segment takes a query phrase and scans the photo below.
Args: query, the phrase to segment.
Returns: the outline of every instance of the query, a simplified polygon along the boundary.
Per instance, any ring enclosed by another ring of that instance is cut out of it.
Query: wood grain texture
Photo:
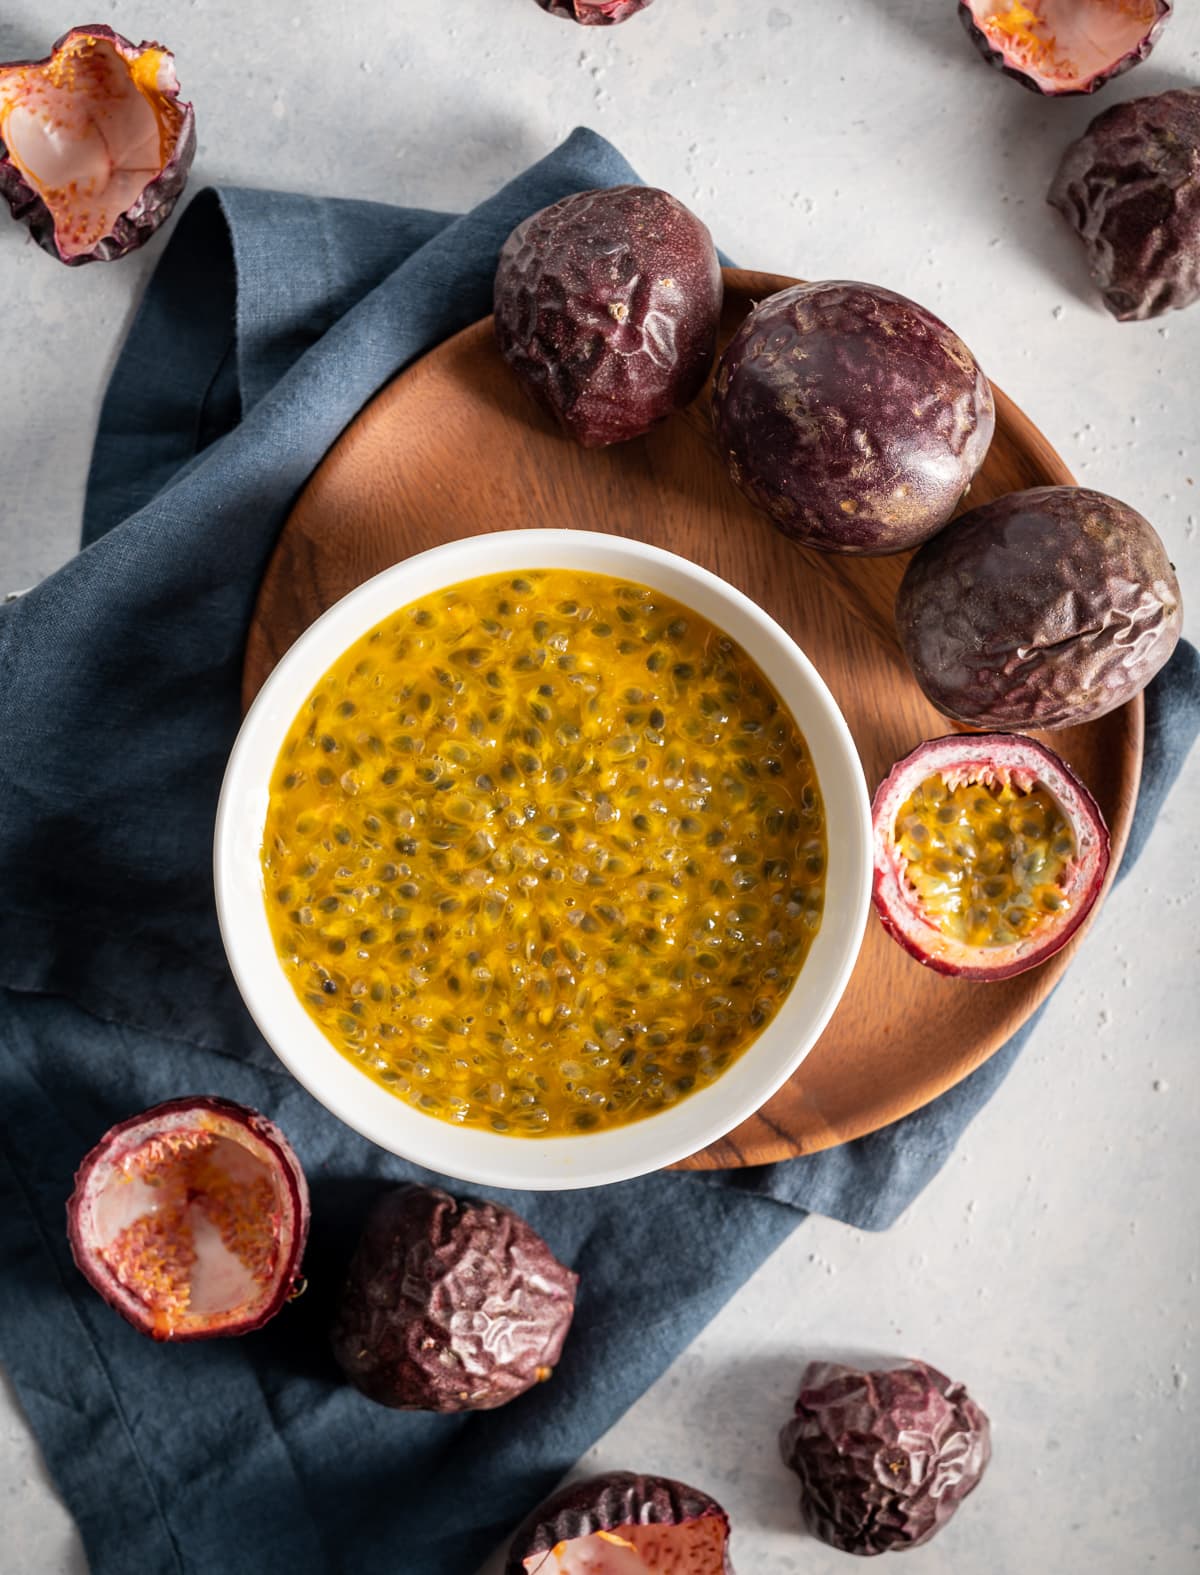
[[[600,452],[578,449],[531,405],[499,358],[488,319],[438,347],[387,386],[347,429],[301,493],[264,578],[246,650],[243,694],[247,706],[278,659],[321,611],[369,577],[417,551],[477,533],[524,527],[572,527],[637,537],[700,562],[746,592],[792,633],[823,675],[848,720],[872,790],[894,761],[921,740],[951,730],[913,684],[895,638],[891,604],[908,556],[872,559],[823,555],[792,546],[736,493],[716,455],[708,419],[708,394],[646,438]],[[825,1033],[791,1081],[756,1116],[686,1164],[694,1169],[762,1163],[811,1152],[870,1132],[925,1104],[979,1066],[1028,1018],[1061,976],[1087,929],[1042,968],[1003,983],[970,983],[936,976],[909,958],[872,918],[849,989]],[[1074,766],[1098,799],[1113,836],[1112,880],[1127,838],[1141,769],[1143,708],[1141,697],[1092,725],[1055,734],[1047,741]],[[1023,487],[1073,481],[1059,455],[1014,404],[997,390],[997,434],[968,502],[979,503]],[[795,281],[773,275],[727,269],[723,343],[755,302]]]

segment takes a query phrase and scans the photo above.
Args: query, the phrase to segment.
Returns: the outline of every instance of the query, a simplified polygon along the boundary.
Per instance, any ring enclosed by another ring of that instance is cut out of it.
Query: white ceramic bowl
[[[389,568],[342,599],[303,634],[269,677],[242,725],[227,766],[216,821],[214,865],[218,915],[229,962],[246,1004],[275,1053],[305,1088],[342,1121],[384,1148],[448,1176],[510,1188],[557,1189],[613,1182],[670,1165],[713,1142],[756,1111],[796,1069],[821,1033],[843,993],[858,952],[869,906],[871,833],[868,796],[860,762],[847,725],[819,674],[785,631],[743,594],[700,566],[638,541],[582,530],[501,531],[444,545]],[[272,769],[290,724],[322,675],[354,640],[401,607],[445,587],[477,576],[556,567],[610,575],[653,586],[730,633],[759,665],[790,708],[810,747],[827,814],[828,863],[824,919],[795,985],[771,1022],[718,1080],[661,1113],[622,1127],[569,1137],[530,1139],[465,1128],[421,1113],[359,1071],[328,1041],[300,1003],[278,960],[265,909],[260,853]]]

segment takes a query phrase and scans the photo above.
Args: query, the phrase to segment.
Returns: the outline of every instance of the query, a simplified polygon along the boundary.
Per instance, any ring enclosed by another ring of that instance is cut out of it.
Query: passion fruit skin
[[[894,607],[898,634],[915,679],[932,705],[949,718],[973,727],[1005,730],[1060,729],[1092,721],[1134,698],[1169,659],[1182,631],[1182,604],[1178,581],[1163,544],[1153,527],[1131,507],[1092,489],[1059,486],[1014,492],[966,513],[914,555],[901,582]]]
[[[781,1429],[780,1444],[784,1462],[800,1477],[802,1514],[813,1535],[844,1552],[867,1556],[914,1548],[928,1542],[952,1518],[962,1500],[978,1486],[991,1457],[989,1420],[963,1387],[924,1362],[915,1361],[893,1370],[867,1372],[836,1363],[814,1362],[806,1369],[792,1419]]]
[[[525,1561],[535,1554],[547,1553],[558,1544],[601,1531],[613,1531],[620,1526],[644,1524],[678,1525],[701,1519],[717,1519],[726,1535],[725,1575],[735,1575],[728,1551],[729,1517],[719,1503],[705,1492],[669,1478],[615,1470],[565,1486],[537,1507],[516,1530],[509,1551],[504,1575],[526,1575]]]
[[[54,217],[39,193],[26,180],[0,138],[0,197],[6,201],[14,219],[25,224],[36,244],[67,266],[80,266],[89,262],[117,260],[142,246],[167,221],[185,187],[196,151],[194,106],[178,99],[179,86],[172,70],[165,94],[174,100],[183,117],[169,158],[143,189],[136,201],[120,215],[108,233],[85,252],[67,256],[59,248]],[[0,72],[13,68],[46,66],[76,39],[84,38],[107,42],[129,63],[147,51],[163,51],[169,64],[174,58],[161,44],[145,40],[138,46],[109,27],[100,24],[73,28],[56,40],[47,56],[40,60],[22,60],[0,64]]]
[[[959,0],[959,16],[966,32],[986,62],[1027,89],[1040,95],[1061,97],[1091,94],[1146,59],[1155,47],[1173,9],[1173,0],[1154,0],[1154,16],[1135,45],[1116,56],[1104,69],[1090,74],[1079,83],[1061,84],[1013,61],[978,24],[975,5],[969,0]]]
[[[713,397],[713,420],[719,450],[737,487],[791,539],[828,552],[879,555],[914,548],[942,528],[951,517],[984,460],[994,431],[995,413],[991,386],[964,343],[941,320],[903,296],[873,285],[838,281],[792,286],[761,302],[743,322],[719,361]]]
[[[1066,152],[1046,199],[1078,234],[1085,247],[1091,276],[1107,309],[1118,321],[1145,320],[1194,303],[1200,296],[1200,88],[1174,90],[1117,105],[1098,116]]]
[[[113,1125],[84,1157],[76,1171],[74,1188],[66,1206],[68,1241],[76,1266],[102,1298],[141,1333],[174,1344],[209,1338],[238,1336],[254,1332],[275,1317],[297,1290],[310,1221],[310,1202],[306,1178],[296,1154],[278,1126],[255,1109],[217,1096],[194,1095],[163,1102]],[[290,1246],[277,1271],[278,1279],[273,1295],[254,1315],[235,1322],[224,1321],[217,1327],[169,1332],[156,1323],[148,1311],[141,1313],[129,1302],[115,1298],[112,1281],[87,1233],[85,1215],[87,1183],[95,1166],[108,1159],[122,1141],[152,1124],[166,1124],[173,1118],[191,1118],[206,1113],[246,1129],[271,1153],[277,1175],[289,1194],[293,1224]]]
[[[450,1412],[491,1409],[509,1402],[552,1375],[572,1321],[578,1277],[556,1259],[545,1241],[515,1212],[492,1202],[455,1198],[438,1189],[411,1184],[385,1193],[370,1211],[351,1266],[332,1332],[333,1353],[350,1382],[371,1400],[396,1409]]]
[[[715,353],[723,293],[721,269],[709,230],[684,205],[662,190],[629,185],[574,194],[523,221],[510,235],[501,252],[494,288],[495,329],[502,356],[529,392],[584,447],[598,447],[639,437],[696,397],[707,378]]]
[[[1047,747],[1023,735],[977,733],[964,735],[954,734],[921,743],[893,766],[878,788],[872,803],[873,861],[872,901],[884,930],[922,965],[946,976],[979,982],[1001,982],[1042,964],[1063,948],[1087,919],[1104,888],[1111,859],[1111,840],[1103,814],[1091,792],[1062,758]],[[1069,903],[1061,919],[1011,947],[971,948],[950,941],[922,917],[894,848],[893,835],[899,809],[922,782],[935,773],[949,782],[978,779],[985,773],[1027,788],[1039,783],[1048,788],[1064,811],[1074,835],[1077,852]]]
[[[555,16],[584,25],[612,25],[625,21],[650,6],[654,0],[534,0],[542,9]]]

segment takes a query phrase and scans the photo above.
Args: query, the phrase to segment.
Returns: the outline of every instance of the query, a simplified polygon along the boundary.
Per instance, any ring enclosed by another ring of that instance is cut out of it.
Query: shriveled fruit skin
[[[699,1519],[717,1518],[728,1536],[729,1517],[719,1503],[704,1491],[669,1478],[617,1470],[565,1486],[537,1507],[518,1528],[511,1543],[504,1575],[526,1575],[525,1561],[533,1555],[547,1552],[559,1543],[602,1530],[611,1531],[620,1526],[649,1524],[676,1525]],[[725,1575],[735,1575],[726,1546]]]
[[[664,191],[635,185],[577,193],[524,220],[510,235],[501,252],[494,290],[495,329],[502,355],[536,401],[555,416],[569,434],[586,447],[602,446],[640,436],[699,394],[714,359],[723,292],[720,264],[708,229],[684,205]]]
[[[915,1361],[890,1371],[866,1372],[836,1363],[813,1362],[805,1371],[793,1418],[780,1431],[782,1459],[801,1479],[801,1510],[812,1533],[842,1551],[867,1556],[917,1547],[930,1540],[953,1515],[961,1501],[978,1485],[991,1457],[989,1420],[963,1387],[923,1362]]]
[[[536,0],[537,4],[552,15],[584,25],[610,25],[622,22],[647,8],[654,0]]]
[[[7,204],[14,219],[24,223],[39,246],[69,267],[96,261],[114,261],[141,247],[170,216],[185,187],[196,150],[194,106],[178,99],[179,86],[174,77],[173,56],[159,44],[149,40],[137,45],[104,24],[73,28],[56,40],[45,60],[6,62],[0,68],[45,65],[80,36],[107,42],[129,63],[148,50],[163,50],[170,76],[163,95],[174,100],[182,117],[168,159],[143,189],[135,203],[119,216],[108,233],[85,252],[66,257],[57,245],[55,219],[39,193],[25,179],[0,138],[0,196]]]
[[[925,697],[944,715],[974,727],[1003,730],[1066,728],[1096,719],[1136,696],[1168,660],[1182,631],[1182,601],[1174,569],[1154,528],[1131,507],[1092,489],[1059,486],[1032,489],[1007,495],[966,513],[914,555],[900,584],[895,609],[900,642]]]
[[[1109,312],[1120,321],[1142,320],[1190,305],[1200,297],[1200,88],[1187,88],[1133,100],[1104,111],[1067,150],[1048,193],[1048,202],[1059,211],[1084,242],[1091,275]]]
[[[858,282],[834,281],[792,286],[763,301],[748,315],[721,357],[715,381],[713,416],[718,448],[736,485],[789,536],[807,546],[838,553],[883,554],[909,549],[928,539],[949,520],[984,459],[995,427],[994,399],[987,379],[960,338],[927,310],[890,290]]]
[[[1063,85],[1009,58],[978,24],[977,9],[997,10],[995,3],[985,8],[969,0],[959,0],[959,16],[965,30],[986,62],[1033,92],[1049,96],[1074,96],[1093,93],[1110,81],[1144,61],[1153,50],[1172,12],[1174,0],[1153,0],[1153,10],[1144,31],[1133,46],[1121,52],[1104,68],[1092,73],[1079,83]]]
[[[333,1353],[349,1380],[370,1399],[394,1408],[449,1412],[490,1409],[505,1404],[552,1375],[573,1317],[577,1276],[556,1259],[545,1241],[517,1213],[492,1202],[454,1198],[439,1189],[410,1185],[384,1193],[370,1212],[349,1271],[332,1333]]]

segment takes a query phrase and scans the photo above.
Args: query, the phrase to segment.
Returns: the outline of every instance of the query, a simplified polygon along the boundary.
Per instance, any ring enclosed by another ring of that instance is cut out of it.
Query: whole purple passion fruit
[[[67,1208],[69,1241],[75,1262],[99,1294],[141,1332],[166,1342],[248,1333],[268,1322],[294,1292],[309,1227],[309,1192],[299,1162],[283,1134],[266,1117],[245,1106],[214,1097],[192,1096],[163,1103],[113,1126],[82,1160]]]
[[[141,246],[170,214],[185,185],[196,148],[193,106],[180,101],[172,54],[157,43],[134,44],[105,25],[74,28],[57,41],[46,59],[0,64],[0,191],[15,218],[25,222],[39,245],[68,265],[114,260]]]
[[[1130,101],[1104,111],[1066,152],[1048,194],[1048,201],[1063,214],[1085,245],[1091,275],[1109,312],[1119,320],[1141,320],[1188,306],[1200,297],[1200,88],[1188,88]]]
[[[577,1276],[557,1260],[544,1240],[515,1212],[491,1202],[455,1198],[435,1188],[409,1184],[382,1195],[369,1214],[350,1269],[333,1330],[333,1353],[349,1380],[370,1399],[393,1408],[450,1412],[496,1408],[552,1376],[573,1317]]]
[[[563,1487],[533,1512],[514,1534],[504,1575],[640,1575],[647,1571],[670,1575],[734,1575],[728,1553],[729,1519],[722,1507],[707,1493],[670,1479],[618,1471],[597,1476]]]
[[[994,400],[987,380],[964,343],[941,321],[912,301],[879,286],[837,281],[792,286],[764,300],[749,313],[721,357],[714,386],[713,415],[718,447],[737,486],[789,536],[805,545],[839,553],[882,554],[910,549],[945,526],[985,458],[994,428]]]
[[[584,25],[610,25],[622,22],[647,8],[654,0],[536,0],[537,4],[552,15]]]
[[[990,1459],[990,1426],[986,1416],[962,1386],[923,1362],[915,1361],[891,1370],[867,1372],[835,1363],[815,1362],[806,1369],[792,1419],[781,1430],[782,1459],[801,1479],[801,1509],[810,1531],[827,1543],[850,1554],[871,1555],[914,1548],[928,1542],[954,1514],[960,1502],[979,1484]]]
[[[960,0],[959,13],[965,28],[987,62],[1035,92],[1053,96],[1093,93],[1114,77],[1134,67],[1150,54],[1172,10],[1172,0]]]
[[[901,582],[895,608],[899,638],[916,679],[929,701],[945,715],[968,726],[1003,729],[1061,729],[1096,719],[1134,697],[1164,665],[1176,645],[1182,626],[1182,604],[1177,578],[1158,534],[1140,514],[1109,496],[1089,489],[1059,486],[1032,489],[1004,496],[968,512],[914,556]]]
[[[666,192],[636,185],[577,193],[524,220],[510,235],[501,252],[494,290],[495,328],[502,355],[532,396],[584,447],[602,446],[638,437],[697,397],[714,359],[723,293],[721,269],[709,231],[693,213]]]
[[[914,957],[939,973],[975,980],[1004,980],[1040,964],[1064,946],[1089,914],[1103,886],[1109,863],[1109,834],[1097,803],[1065,762],[1051,750],[1021,735],[982,733],[950,736],[922,743],[893,767],[878,789],[873,804],[873,900],[884,928]]]

